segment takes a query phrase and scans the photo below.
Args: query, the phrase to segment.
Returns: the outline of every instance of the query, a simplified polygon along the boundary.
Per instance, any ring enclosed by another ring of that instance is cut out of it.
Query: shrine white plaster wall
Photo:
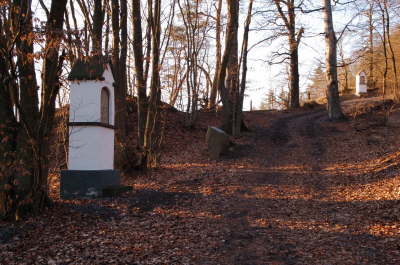
[[[69,170],[108,170],[114,168],[114,130],[109,128],[94,126],[71,126],[69,130],[70,135],[69,138],[69,144],[68,167]]]

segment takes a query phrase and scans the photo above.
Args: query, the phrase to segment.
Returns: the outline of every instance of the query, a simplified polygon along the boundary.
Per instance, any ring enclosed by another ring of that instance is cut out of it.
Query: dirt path
[[[252,175],[238,173],[249,182],[241,187],[241,194],[250,194],[239,199],[237,195],[231,199],[236,199],[235,208],[242,204],[245,214],[240,217],[240,228],[235,228],[238,234],[232,248],[232,264],[400,264],[399,214],[390,211],[398,208],[399,193],[392,193],[392,200],[373,200],[373,196],[368,200],[346,199],[342,192],[343,186],[355,193],[361,188],[357,178],[368,178],[361,174],[349,175],[339,164],[345,156],[347,160],[355,159],[356,164],[360,159],[366,159],[362,154],[366,149],[355,150],[353,155],[345,154],[341,157],[336,154],[352,132],[350,128],[339,128],[349,126],[345,122],[336,124],[328,122],[325,111],[319,110],[298,114],[289,114],[275,120],[270,126],[257,128],[255,132],[257,136],[253,149],[254,162],[260,169]],[[383,236],[378,236],[374,228],[381,226],[381,230],[393,224],[394,231]],[[382,179],[394,175],[385,176],[383,172],[379,172]],[[259,155],[268,158],[260,161]],[[381,214],[385,215],[386,220],[381,219]],[[371,161],[365,160],[364,164]]]
[[[251,130],[239,140],[235,151],[218,162],[207,159],[202,132],[195,137],[191,135],[182,145],[176,144],[175,149],[165,156],[161,169],[126,179],[126,183],[134,186],[134,191],[121,198],[96,201],[58,201],[55,207],[37,219],[32,219],[12,227],[0,224],[0,264],[219,264],[240,265],[275,264],[400,264],[400,182],[399,171],[400,155],[397,149],[400,143],[399,129],[387,130],[372,118],[332,123],[326,120],[326,114],[322,109],[292,113],[254,112],[246,115]],[[12,236],[2,239],[1,231],[11,231]]]
[[[373,234],[372,228],[383,223],[377,221],[381,205],[386,214],[390,207],[397,204],[398,200],[374,201],[345,200],[339,192],[344,181],[348,185],[348,177],[340,166],[328,172],[326,169],[341,161],[343,157],[330,154],[340,151],[335,142],[346,140],[346,128],[342,132],[340,127],[347,127],[346,123],[333,124],[327,121],[325,111],[318,110],[297,114],[288,114],[273,121],[270,126],[260,125],[255,131],[256,138],[248,153],[252,160],[249,165],[235,171],[238,181],[227,180],[225,190],[230,184],[232,189],[230,199],[233,208],[224,209],[224,212],[233,212],[225,216],[233,232],[228,246],[231,257],[228,263],[234,264],[397,264],[400,260],[399,252],[400,242],[397,231],[394,237],[380,237]],[[388,217],[397,228],[398,215],[394,214]],[[356,153],[346,159],[359,159]],[[388,247],[387,241],[395,243]],[[362,177],[360,173],[355,178]]]

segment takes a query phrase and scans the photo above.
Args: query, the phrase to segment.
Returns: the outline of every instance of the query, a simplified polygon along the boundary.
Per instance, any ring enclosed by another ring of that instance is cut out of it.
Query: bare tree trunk
[[[92,43],[92,50],[94,54],[102,55],[102,31],[104,20],[104,15],[105,13],[102,6],[102,0],[94,0],[94,7],[93,22]]]
[[[185,124],[188,128],[194,126],[197,118],[199,102],[199,96],[200,84],[199,80],[201,67],[199,67],[199,58],[198,56],[203,46],[205,38],[203,32],[205,27],[201,25],[203,21],[201,20],[199,15],[194,15],[191,13],[199,14],[200,2],[194,2],[192,3],[188,0],[183,1],[182,5],[180,0],[177,2],[180,11],[184,27],[184,45],[186,66],[188,71],[187,79],[186,80],[188,93],[190,97],[188,95],[188,100]],[[206,20],[203,24],[207,24]]]
[[[36,80],[36,75],[34,61],[30,57],[33,53],[33,40],[30,34],[33,31],[31,5],[26,1],[20,1],[14,0],[12,16],[14,21],[13,25],[14,25],[13,31],[16,34],[20,33],[20,37],[16,39],[17,63],[20,79],[20,104],[24,106],[21,115],[25,116],[30,127],[35,129],[38,118],[38,108],[39,104],[38,99],[38,88]]]
[[[46,188],[44,193],[47,199],[48,188],[47,184],[48,170],[48,164],[49,143],[50,133],[53,126],[55,111],[55,101],[60,89],[60,82],[59,78],[61,74],[65,55],[63,50],[63,54],[59,57],[59,51],[63,37],[63,33],[64,15],[66,10],[67,0],[53,1],[51,4],[49,20],[46,27],[46,40],[45,51],[42,74],[42,95],[40,107],[40,121],[39,134],[37,138],[38,150],[38,171],[40,172],[38,177],[40,180],[35,189],[40,190]],[[40,196],[35,204],[34,204],[36,211],[41,210],[43,206],[43,202],[40,202]]]
[[[384,0],[384,10],[386,18],[386,29],[387,41],[391,54],[391,59],[393,68],[393,72],[395,80],[395,89],[394,94],[397,101],[399,101],[400,99],[400,94],[398,81],[398,77],[396,59],[394,50],[391,39],[390,26],[390,18],[388,8],[388,4],[387,0]]]
[[[87,5],[85,4],[88,2],[81,0],[76,0],[82,12],[84,19],[84,51],[87,53],[84,55],[89,56],[90,54],[90,45],[91,35],[93,31],[93,27],[90,13]],[[70,1],[71,5],[74,1]]]
[[[146,83],[145,83],[143,66],[144,62],[143,55],[142,27],[141,18],[141,9],[140,0],[133,0],[132,3],[133,27],[133,46],[135,62],[136,79],[136,83],[138,98],[138,104],[137,108],[138,116],[138,145],[142,148],[144,145],[144,140],[145,128],[147,109],[147,102]]]
[[[110,14],[109,10],[110,10],[109,6],[109,2],[107,1],[103,2],[105,3],[104,9],[106,14],[108,15],[106,15],[105,30],[105,36],[104,53],[108,56],[109,54],[109,47],[110,29]]]
[[[66,10],[65,15],[65,23],[66,27],[67,37],[66,41],[68,46],[68,59],[71,65],[72,65],[75,60],[75,59],[77,56],[78,55],[74,53],[74,48],[72,36],[72,31],[70,23],[69,18],[68,10]]]
[[[283,21],[287,30],[288,37],[289,51],[290,62],[289,83],[289,89],[290,97],[289,108],[296,108],[300,107],[299,94],[299,77],[298,54],[298,48],[302,37],[303,31],[303,27],[296,34],[296,8],[294,0],[285,1],[279,0],[273,0],[276,6],[279,14]],[[287,9],[287,15],[282,8],[282,4],[286,5]]]
[[[120,9],[119,0],[111,0],[112,18],[113,41],[112,58],[112,62],[113,74],[115,82],[115,124],[116,128],[115,139],[116,144],[115,153],[115,157],[116,167],[119,168],[123,165],[122,154],[123,146],[125,138],[126,130],[126,104],[125,100],[126,96],[126,93],[123,80],[123,75],[120,70],[121,59],[120,56],[120,47],[121,43],[120,34],[121,25],[120,20]]]
[[[215,108],[216,101],[218,90],[218,75],[221,65],[221,52],[222,48],[221,41],[221,36],[222,28],[221,24],[222,0],[218,0],[218,4],[216,12],[216,30],[215,28],[216,34],[216,56],[215,63],[216,61],[214,78],[210,95],[209,105],[208,108],[211,109]]]
[[[299,94],[299,73],[298,52],[298,43],[292,36],[289,41],[290,43],[290,68],[289,81],[290,103],[289,107],[290,109],[294,109],[300,107]]]
[[[127,0],[120,0],[121,6],[121,12],[120,16],[121,18],[120,22],[121,38],[121,45],[120,64],[120,68],[122,91],[123,89],[125,96],[127,93],[127,59],[128,43],[128,39],[127,12]]]
[[[373,33],[374,29],[373,20],[373,12],[374,8],[373,4],[373,0],[370,0],[368,13],[369,33],[369,75],[368,82],[370,87],[375,88],[375,84],[374,67],[374,44]]]
[[[234,136],[240,135],[240,131],[236,131],[237,115],[236,110],[239,103],[239,72],[238,49],[238,37],[237,30],[238,32],[239,12],[239,2],[235,0],[235,3],[230,7],[232,10],[230,18],[236,32],[231,40],[232,44],[232,50],[229,58],[227,70],[226,84],[230,91],[230,96],[232,107],[230,115],[230,119],[225,121],[224,129],[226,130]]]
[[[43,176],[39,176],[40,172],[37,162],[40,155],[37,151],[37,132],[39,116],[38,88],[36,78],[35,65],[33,60],[28,58],[33,54],[33,39],[29,36],[33,29],[32,20],[31,4],[26,1],[18,1],[14,0],[11,13],[12,21],[12,30],[13,34],[16,39],[15,52],[17,55],[17,67],[19,75],[15,74],[15,82],[19,82],[19,96],[14,103],[19,105],[19,112],[21,117],[23,117],[21,130],[19,132],[17,143],[17,155],[18,159],[22,160],[26,172],[19,177],[19,181],[28,182],[30,187],[18,187],[17,190],[25,195],[30,191],[27,190],[33,190],[35,195],[39,194],[42,196],[46,189],[36,192],[37,185]],[[20,214],[18,208],[18,202],[13,210],[14,218],[18,219]],[[11,58],[9,64],[12,65]],[[42,201],[43,197],[38,200]],[[36,142],[31,142],[33,140]]]
[[[384,58],[385,66],[384,64],[383,82],[382,87],[383,97],[385,97],[387,92],[387,83],[388,63],[387,47],[387,43],[386,24],[386,15],[383,8],[381,4],[379,2],[379,7],[381,11],[382,27],[382,44],[383,48]]]
[[[151,25],[152,21],[150,21],[150,19],[152,16],[152,12],[153,0],[147,0],[147,9],[148,11],[147,16],[147,20],[146,39],[146,51],[145,62],[144,79],[146,84],[147,84],[149,73],[150,65],[150,61],[152,45],[152,38]]]
[[[152,12],[152,5],[148,5],[151,10],[149,18],[152,35],[152,72],[150,88],[150,96],[145,130],[144,147],[147,153],[147,167],[152,167],[156,165],[158,155],[157,151],[159,142],[160,133],[159,129],[159,110],[158,108],[161,94],[160,87],[159,65],[160,59],[160,50],[161,20],[161,0],[154,0],[154,12]]]
[[[175,89],[171,95],[170,100],[170,105],[173,106],[174,106],[178,97],[180,91],[182,91],[182,88],[183,84],[187,77],[188,72],[187,69],[186,69],[182,77],[182,78],[179,79],[181,80],[177,80],[177,85],[176,83]]]
[[[0,95],[1,101],[10,115],[10,99],[14,98],[14,103],[17,107],[20,119],[22,137],[19,141],[18,151],[16,161],[23,161],[26,168],[29,172],[28,178],[24,178],[28,184],[23,189],[23,195],[18,197],[17,204],[12,210],[17,220],[22,208],[18,203],[24,200],[29,202],[30,209],[35,213],[41,211],[49,199],[47,183],[48,167],[48,157],[49,135],[53,125],[56,98],[60,88],[59,77],[61,72],[64,56],[59,57],[59,50],[63,35],[63,26],[67,0],[51,1],[51,6],[45,31],[46,40],[45,44],[42,74],[42,83],[40,109],[38,105],[38,91],[34,69],[34,62],[31,58],[33,49],[33,42],[30,36],[32,29],[32,19],[30,2],[13,1],[12,12],[13,26],[10,30],[14,35],[16,39],[17,60],[18,74],[14,66],[13,57],[10,53],[9,57],[1,51],[1,56],[9,61],[5,63],[9,68],[7,84],[9,91],[2,89]],[[17,85],[21,95],[20,100],[10,88]],[[6,48],[13,49],[12,45]]]
[[[239,13],[239,3],[235,0],[228,0],[228,21],[225,40],[225,49],[220,68],[218,82],[218,88],[220,92],[223,105],[223,112],[222,129],[231,134],[235,135],[234,129],[235,119],[234,114],[236,107],[238,96],[238,60],[237,51],[238,47],[237,36]]]
[[[324,8],[324,12],[325,20],[324,18],[325,28],[326,56],[326,77],[327,83],[328,115],[331,120],[337,120],[344,117],[341,108],[338,88],[337,67],[337,41],[333,25],[332,11],[331,4],[331,0],[323,0]]]
[[[16,169],[12,162],[16,160],[15,157],[17,149],[17,139],[19,128],[13,112],[13,100],[16,101],[17,89],[16,84],[10,77],[9,79],[11,69],[4,53],[0,52],[0,66],[0,79],[4,81],[0,83],[0,139],[2,139],[0,146],[0,173],[0,182],[2,185],[2,189],[0,189],[0,218],[11,220],[15,219],[17,205],[17,201],[15,197],[15,193],[16,189],[15,185]],[[7,43],[11,36],[7,32],[9,31],[3,28],[3,24],[8,22],[2,20],[0,15],[0,47],[7,47]],[[8,185],[8,189],[4,188]]]
[[[242,51],[241,62],[243,66],[242,67],[242,73],[240,85],[240,89],[239,102],[238,106],[236,110],[237,116],[236,131],[240,132],[243,127],[244,124],[243,119],[243,109],[244,95],[246,87],[247,75],[247,67],[248,47],[248,43],[249,33],[252,15],[253,4],[254,0],[250,0],[248,8],[247,18],[246,18],[243,37]]]
[[[70,0],[69,3],[71,15],[73,21],[75,34],[75,38],[78,43],[76,46],[76,50],[78,58],[83,56],[82,45],[83,47],[82,42],[80,39],[78,28],[78,25],[75,13],[75,9],[74,2],[73,0]]]

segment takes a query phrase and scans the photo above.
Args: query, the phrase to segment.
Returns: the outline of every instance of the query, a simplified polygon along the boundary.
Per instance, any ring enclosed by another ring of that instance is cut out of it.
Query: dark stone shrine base
[[[112,186],[116,186],[120,184],[120,180],[118,171],[114,170],[65,170],[61,172],[60,187],[60,197],[63,199],[90,198],[94,198],[101,197],[107,194],[103,194],[103,189]]]

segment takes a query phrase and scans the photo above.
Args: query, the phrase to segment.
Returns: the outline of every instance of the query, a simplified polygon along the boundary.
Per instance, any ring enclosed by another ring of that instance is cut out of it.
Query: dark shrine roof
[[[91,57],[80,58],[76,60],[72,67],[69,75],[67,80],[103,80],[103,74],[106,68],[106,65],[111,62],[107,57],[101,56],[93,56]]]

